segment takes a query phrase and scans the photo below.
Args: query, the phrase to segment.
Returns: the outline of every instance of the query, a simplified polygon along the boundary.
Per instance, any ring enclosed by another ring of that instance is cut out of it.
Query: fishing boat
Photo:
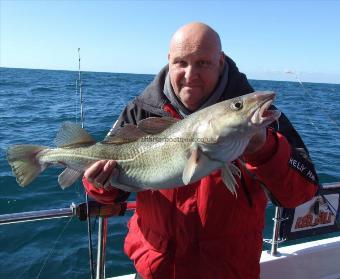
[[[294,209],[288,209],[276,207],[275,211],[273,233],[272,240],[264,240],[271,243],[271,249],[262,251],[260,264],[261,268],[261,278],[265,279],[269,278],[330,279],[340,279],[340,228],[339,224],[340,210],[340,182],[323,184],[316,197]],[[16,213],[0,215],[0,225],[59,218],[69,218],[76,215],[82,221],[94,216],[98,216],[98,234],[96,275],[91,270],[92,278],[101,279],[107,278],[105,274],[105,264],[107,225],[108,218],[124,215],[128,210],[135,210],[136,202],[127,202],[110,205],[102,205],[93,201],[77,205],[73,204],[68,208]],[[134,278],[135,274],[129,274],[122,276],[114,277],[110,279],[127,279]],[[320,240],[307,241],[311,236],[318,236]],[[299,244],[285,245],[293,240],[299,240]],[[280,243],[285,243],[284,247],[279,247]],[[321,237],[326,234],[326,238]]]

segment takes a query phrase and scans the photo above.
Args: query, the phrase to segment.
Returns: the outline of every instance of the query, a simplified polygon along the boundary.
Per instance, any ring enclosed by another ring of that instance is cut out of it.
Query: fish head
[[[258,91],[243,96],[242,100],[244,108],[243,114],[245,123],[249,126],[253,127],[255,129],[265,127],[272,123],[272,122],[277,121],[281,114],[281,112],[275,109],[269,109],[274,101],[276,96],[275,92],[271,91]]]
[[[247,137],[249,140],[259,129],[267,126],[278,119],[280,116],[280,111],[269,109],[274,100],[276,95],[273,91],[257,91],[252,93],[241,96],[221,102],[207,108],[207,112],[204,112],[206,124],[201,126],[200,135],[212,139],[213,142],[218,142],[225,141],[226,138],[238,137]]]

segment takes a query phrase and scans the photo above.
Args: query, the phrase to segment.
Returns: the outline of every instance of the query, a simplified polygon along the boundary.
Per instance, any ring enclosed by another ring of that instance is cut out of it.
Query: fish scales
[[[175,176],[185,163],[187,146],[191,143],[184,144],[173,138],[173,130],[180,129],[179,125],[175,124],[173,128],[156,136],[147,137],[140,140],[129,145],[133,149],[139,151],[127,157],[135,159],[131,162],[124,162],[120,160],[117,161],[118,165],[121,170],[121,178],[124,183],[138,183],[141,185],[147,185],[152,184],[156,185],[163,182],[163,180],[173,181],[176,177]],[[176,139],[180,136],[177,132]],[[141,141],[146,144],[141,145]],[[182,183],[179,179],[177,183]]]

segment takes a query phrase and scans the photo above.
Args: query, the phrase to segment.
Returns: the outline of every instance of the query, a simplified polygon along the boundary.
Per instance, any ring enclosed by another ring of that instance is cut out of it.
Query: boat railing
[[[340,201],[340,182],[323,184],[318,194],[313,199],[302,205],[294,209],[287,209],[279,207],[275,207],[275,213],[272,239],[269,241],[271,245],[270,253],[274,256],[279,255],[278,248],[279,243],[283,241],[339,231]],[[83,221],[91,217],[98,217],[98,231],[97,258],[96,279],[105,279],[105,257],[108,217],[119,216],[124,215],[127,210],[133,210],[137,207],[135,202],[125,202],[116,204],[106,205],[101,204],[94,201],[89,201],[88,204],[82,203],[77,205],[72,203],[69,208],[64,208],[15,213],[6,214],[0,215],[0,225],[51,219],[58,218],[64,218],[76,216]]]
[[[67,208],[62,208],[45,210],[41,210],[25,212],[5,214],[0,215],[0,225],[13,224],[24,222],[29,222],[43,220],[47,220],[59,218],[63,218],[78,217],[80,221],[84,221],[91,217],[98,217],[98,232],[97,255],[96,279],[105,279],[105,254],[107,231],[107,223],[109,217],[124,215],[127,210],[134,210],[136,206],[136,202],[126,202],[108,205],[104,205],[94,201],[89,201],[88,204],[84,203],[78,204],[73,203]]]
[[[316,196],[307,202],[295,208],[290,208],[275,207],[275,211],[272,239],[265,241],[271,244],[270,254],[273,256],[279,256],[278,247],[279,243],[291,240],[299,239],[308,237],[317,236],[328,233],[336,232],[340,232],[340,182],[334,182],[332,183],[326,183],[322,184]]]

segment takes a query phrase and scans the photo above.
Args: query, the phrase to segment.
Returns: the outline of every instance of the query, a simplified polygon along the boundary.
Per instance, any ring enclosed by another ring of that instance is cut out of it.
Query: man
[[[125,252],[134,262],[137,271],[142,278],[259,278],[259,263],[262,247],[262,235],[267,198],[262,186],[266,188],[277,203],[285,207],[294,207],[310,199],[315,193],[317,188],[315,179],[309,177],[289,164],[291,157],[303,163],[315,176],[314,169],[308,159],[307,152],[302,141],[287,119],[282,115],[279,121],[279,133],[272,127],[262,130],[252,138],[242,158],[247,167],[239,165],[242,175],[238,182],[239,187],[237,199],[230,193],[221,181],[220,172],[216,171],[197,182],[184,187],[166,190],[137,192],[137,210],[129,222],[129,232],[125,241]],[[169,64],[160,72],[142,94],[129,103],[120,116],[115,127],[120,127],[127,123],[136,123],[142,119],[153,116],[171,116],[177,118],[183,118],[193,112],[223,100],[249,93],[254,91],[243,74],[239,72],[234,62],[222,52],[220,39],[217,33],[208,26],[201,23],[191,23],[179,29],[172,37],[168,57]],[[84,185],[89,194],[102,203],[112,203],[126,199],[128,194],[113,187],[106,189],[92,186],[106,184],[117,171],[115,161],[98,161],[85,172]]]

